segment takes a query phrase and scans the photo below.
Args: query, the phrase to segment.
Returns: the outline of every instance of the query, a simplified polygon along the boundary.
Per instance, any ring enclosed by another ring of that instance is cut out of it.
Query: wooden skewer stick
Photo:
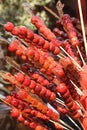
[[[64,59],[65,58],[67,57],[62,53],[60,53],[60,57],[61,55]]]
[[[69,130],[75,130],[73,128],[66,123],[60,119],[61,120],[59,120],[61,124],[66,126]]]
[[[56,102],[57,102],[62,105],[66,107],[66,106],[63,101],[57,98],[56,97]]]
[[[67,115],[68,119],[80,130],[82,130],[75,122],[71,117]]]
[[[81,121],[79,120],[78,120],[81,125],[83,129],[84,130],[86,130],[83,125]]]
[[[78,63],[66,52],[61,46],[60,48],[66,53],[67,53],[67,54],[77,67],[82,70],[82,69]],[[60,9],[59,15],[61,16],[60,13],[61,11],[63,16],[63,12],[62,9],[64,5],[60,5],[63,4],[59,1],[57,4],[57,9],[58,7],[59,3],[61,8]],[[44,8],[51,13],[53,16],[54,12],[52,10],[47,7]],[[80,53],[82,61],[83,61],[83,64],[85,64],[85,63],[81,54],[82,53]],[[61,58],[60,55],[57,57]],[[79,50],[79,52],[80,52],[80,51]]]
[[[60,47],[61,50],[69,57],[78,68],[78,69],[83,70],[79,64],[67,53],[64,49],[65,48]]]
[[[22,71],[21,70],[19,64],[18,64],[11,58],[7,56],[6,57],[6,62],[12,66],[13,67],[20,72],[25,75],[26,74]]]
[[[44,6],[45,10],[46,10],[55,17],[55,18],[60,19],[60,17],[50,9],[48,7]]]
[[[79,54],[82,61],[83,65],[87,65],[86,64],[84,60],[80,50],[78,46],[76,46],[77,49]]]
[[[80,18],[82,30],[83,37],[85,49],[86,55],[87,57],[87,42],[86,37],[84,24],[82,11],[81,4],[81,0],[78,0],[78,5]]]
[[[56,125],[61,126],[59,127],[66,129],[64,130],[68,130],[68,129],[59,123],[57,122],[55,122],[52,120],[49,121],[53,123]]]
[[[64,4],[62,4],[60,0],[59,0],[56,5],[56,7],[58,11],[60,18],[64,15],[63,8],[64,8]]]
[[[4,103],[12,108],[16,108],[15,107],[11,105],[11,104],[7,102],[3,99],[0,97],[0,100]]]
[[[60,0],[57,2],[57,3],[56,7],[58,11],[60,17],[63,17],[64,13],[63,10],[64,4],[62,4]],[[79,53],[81,59],[83,63],[84,66],[85,64],[85,62],[82,55],[78,46],[76,46]]]
[[[78,88],[76,84],[71,80],[70,81],[77,91],[79,95],[83,95],[82,91]]]
[[[66,115],[69,120],[80,130],[81,130],[81,129],[72,118],[68,115]],[[66,107],[66,106],[62,100],[58,99],[56,101],[62,105]]]

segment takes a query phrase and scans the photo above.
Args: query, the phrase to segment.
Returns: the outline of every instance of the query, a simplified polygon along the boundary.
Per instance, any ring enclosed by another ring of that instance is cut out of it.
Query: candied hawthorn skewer
[[[21,58],[23,54],[28,60],[32,60],[35,65],[37,64],[35,63],[39,64],[39,67],[43,67],[39,70],[41,71],[44,71],[49,74],[53,74],[60,78],[64,75],[64,72],[61,65],[57,62],[55,61],[54,60],[50,55],[45,52],[41,51],[41,50],[34,47],[35,48],[31,47],[24,49],[22,52],[21,56]],[[11,48],[13,44],[14,46],[13,41],[11,45],[10,43],[8,50],[9,49],[10,52],[11,50]],[[17,51],[17,46],[15,50]]]
[[[85,64],[85,62],[80,51],[79,47],[78,47],[80,44],[77,34],[76,29],[74,27],[72,23],[72,21],[69,15],[68,14],[64,14],[62,18],[62,22],[65,29],[69,37],[70,43],[73,45],[71,46],[77,47],[77,49],[82,60],[83,64],[84,66]]]
[[[67,86],[63,83],[61,83],[58,87],[57,85],[57,90],[61,95],[64,100],[64,101],[70,112],[70,115],[75,119],[79,119],[80,117],[80,113],[78,112],[76,104],[73,100],[70,94],[68,88],[67,90]]]
[[[49,39],[50,42],[51,40],[56,38],[56,36],[49,30],[51,29],[48,29],[42,20],[37,16],[33,16],[31,19],[31,23],[35,25],[40,32],[48,39]]]
[[[42,105],[43,104],[37,101],[36,101],[36,99],[32,99],[32,97],[29,95],[26,94],[26,92],[24,92],[24,90],[23,91],[21,90],[22,92],[18,92],[18,95],[17,98],[21,99],[21,100],[27,101],[28,103],[31,103],[34,107],[43,112],[43,113],[48,113],[49,109],[47,109],[47,107]],[[53,114],[52,115],[50,114],[51,117],[50,118],[55,121],[55,120],[58,120],[58,114],[55,113],[53,112]],[[63,123],[64,125],[68,125],[63,122],[63,121],[61,123]],[[17,93],[16,94],[17,95]],[[23,79],[23,78],[22,78]],[[22,81],[22,80],[21,81]],[[21,94],[22,94],[22,95]],[[27,97],[26,96],[27,96]],[[26,97],[26,98],[25,97]],[[24,98],[24,99],[23,99]],[[69,126],[68,126],[69,127]]]
[[[31,63],[24,63],[21,65],[20,65],[14,60],[10,57],[6,56],[6,62],[16,69],[17,70],[23,74],[27,74],[28,75],[37,82],[43,86],[44,86],[51,90],[56,90],[51,88],[55,88],[56,87],[55,84],[49,81],[46,76],[43,75],[39,72],[31,65],[29,64]]]
[[[79,66],[79,64],[77,64],[78,63],[78,59],[76,58],[76,56],[73,55],[74,53],[72,53],[73,57],[71,56],[71,52],[70,55],[60,46],[60,48],[63,52],[66,52],[66,54],[68,54],[69,57],[70,57],[70,59],[73,61],[74,64],[79,68],[81,69],[81,67]],[[64,15],[63,15],[63,11],[62,12],[63,4],[60,1],[58,2],[57,7],[60,17],[62,17],[63,18]],[[83,57],[81,54],[80,50],[79,49],[77,45],[77,49],[84,65],[85,64]],[[53,42],[55,45],[58,45],[58,41],[56,39],[51,39],[52,41],[51,42]],[[71,30],[69,30],[72,33],[72,31],[76,34],[76,32],[74,28],[73,23],[71,27],[73,27],[73,30],[71,31]],[[77,37],[73,39],[73,43],[76,38],[76,41],[78,41],[79,42],[78,38]],[[67,23],[69,23],[68,19],[66,23],[64,23],[65,25],[67,25]],[[72,20],[70,21],[70,24],[71,24]],[[63,21],[62,24],[63,24]],[[68,26],[67,26],[68,29]],[[62,14],[62,16],[61,15]],[[71,51],[71,49],[70,50]],[[69,19],[70,20],[70,19]],[[64,26],[64,25],[63,25]],[[64,27],[65,28],[65,27]]]
[[[5,100],[5,101],[9,103],[18,109],[21,110],[26,113],[32,116],[34,116],[43,120],[45,120],[49,121],[49,117],[46,115],[45,115],[42,113],[36,110],[30,106],[28,106],[30,105],[26,103],[21,100],[20,100],[16,98],[17,96],[14,97],[13,95],[11,96],[7,96]]]
[[[26,43],[27,44],[31,44],[35,46],[38,46],[39,48],[43,48],[43,50],[48,50],[48,53],[50,51],[51,52],[55,55],[59,54],[60,50],[59,52],[59,47],[54,45],[52,42],[49,42],[42,37],[36,34],[35,34],[30,30],[23,26],[21,26],[18,28],[19,27],[14,27],[13,30],[9,31],[8,29],[8,31],[14,35],[15,35],[18,37],[20,38],[24,37],[23,38]],[[7,32],[6,25],[8,28],[8,23],[9,25],[8,21],[5,25],[5,27],[4,27]],[[16,35],[15,30],[15,28],[16,28],[20,31],[17,32],[17,35]],[[61,44],[61,42],[58,43]]]
[[[50,37],[50,39],[47,37],[49,41],[51,41],[55,46],[58,46],[63,51],[65,52],[65,50],[60,45],[57,44],[61,42],[56,39],[56,37],[54,38],[53,37]],[[72,59],[73,63],[81,69],[80,65],[76,62],[76,60],[72,58],[69,54],[68,55]],[[39,20],[35,21],[35,19],[33,19],[33,22],[32,22],[32,18],[31,18],[31,22],[34,23],[35,26],[39,29],[35,23],[39,23],[39,21],[41,19],[37,18]],[[48,33],[50,35],[53,34],[51,31]],[[45,36],[45,34],[43,33],[43,31],[41,32]],[[46,26],[46,25],[45,25]],[[47,28],[47,27],[46,27]],[[40,30],[39,30],[40,31]]]
[[[56,94],[48,89],[35,82],[34,80],[31,80],[29,76],[25,75],[25,77],[22,73],[18,73],[14,76],[9,73],[5,74],[1,73],[2,76],[3,74],[3,79],[6,75],[6,79],[11,82],[11,83],[16,85],[21,88],[29,88],[29,89],[34,91],[35,93],[43,98],[44,98],[49,101],[51,101],[56,99]]]
[[[24,123],[24,125],[28,126],[32,129],[38,130],[42,129],[40,130],[46,130],[44,129],[49,130],[49,128],[46,128],[48,127],[44,125],[43,122],[39,121],[41,122],[37,122],[37,120],[36,120],[32,118],[32,119],[28,117],[26,119],[26,115],[24,114],[27,114],[23,112],[23,111],[16,108],[8,102],[7,101],[9,100],[10,102],[10,98],[8,99],[6,101],[0,98],[0,100],[4,102],[4,103],[8,105],[12,108],[11,112],[11,116],[14,118],[15,118],[19,121],[23,123]],[[62,127],[63,126],[59,125],[60,126]],[[29,116],[29,115],[28,114],[28,116]],[[41,129],[38,129],[39,128]]]

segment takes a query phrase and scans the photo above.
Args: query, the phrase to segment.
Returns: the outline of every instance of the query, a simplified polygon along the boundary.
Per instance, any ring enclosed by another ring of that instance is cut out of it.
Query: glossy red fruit
[[[31,22],[36,25],[37,25],[37,28],[39,28],[44,24],[42,20],[37,16],[35,16],[31,18]]]
[[[31,115],[36,116],[38,112],[35,110],[31,110]]]
[[[39,84],[37,84],[35,88],[35,92],[40,92],[42,90],[42,86]]]
[[[56,94],[53,92],[52,91],[50,98],[50,100],[55,100],[56,98]]]
[[[49,98],[50,97],[52,92],[48,89],[47,88],[46,95],[45,96]]]
[[[14,27],[13,23],[9,22],[5,23],[7,24],[4,24],[4,29],[7,31],[11,32],[12,31]]]
[[[40,55],[38,51],[36,51],[34,55],[34,61],[38,61],[40,59]]]
[[[40,94],[42,97],[45,93],[46,95],[46,88],[44,87],[43,86],[41,92],[40,90]]]
[[[22,111],[25,113],[29,113],[30,115],[31,109],[30,108],[26,108]]]
[[[15,77],[18,82],[22,83],[24,80],[24,75],[22,73],[18,72],[19,73],[16,73]]]
[[[24,26],[20,26],[19,29],[19,35],[26,36],[27,34],[27,28]]]
[[[51,115],[52,119],[52,120],[56,121],[60,118],[59,117],[58,113],[53,112],[52,117]]]
[[[39,40],[38,45],[41,46],[45,44],[45,41],[43,37],[40,37]]]
[[[27,86],[30,85],[30,81],[31,83],[30,78],[30,77],[26,75],[24,79],[23,85]]]
[[[31,81],[31,82],[29,86],[30,89],[34,89],[36,86],[36,82],[32,80]]]
[[[5,99],[6,102],[9,103],[11,102],[12,98],[11,96],[7,96]]]
[[[27,30],[27,36],[26,36],[28,40],[33,40],[34,36],[34,34],[31,30]]]
[[[17,98],[21,99],[25,99],[27,96],[27,94],[25,90],[20,90],[19,92],[18,90],[17,97]]]
[[[26,55],[22,54],[21,59],[22,57],[22,60],[26,61],[27,58]]]
[[[13,108],[11,112],[11,117],[17,118],[19,115],[20,114],[18,109],[14,108]]]
[[[23,48],[19,47],[18,48],[16,51],[16,55],[21,56],[23,53]]]
[[[9,46],[8,49],[11,53],[12,52],[16,51],[18,47],[18,43],[14,41],[12,41]]]
[[[35,129],[37,124],[34,122],[32,122],[29,124],[30,128]]]
[[[32,42],[37,43],[35,44],[39,43],[39,36],[36,34],[34,34],[34,38]]]
[[[44,80],[44,78],[42,76],[38,75],[38,78],[36,78],[38,82],[42,84]]]
[[[61,95],[62,94],[66,93],[67,89],[67,86],[63,83],[62,83],[58,85],[57,88],[57,93],[58,91]]]
[[[12,97],[11,104],[16,107],[17,107],[19,102],[18,101],[17,99],[13,98]]]
[[[28,120],[24,120],[24,124],[25,126],[29,126],[30,122]]]
[[[50,117],[53,113],[53,111],[49,108],[47,111],[46,115]]]
[[[17,119],[18,121],[23,122],[24,122],[24,118],[23,118],[22,114],[20,114]]]
[[[40,125],[36,126],[35,130],[43,130],[45,129],[41,126]]]
[[[49,119],[49,117],[45,115],[42,116],[43,120],[48,121]]]
[[[45,79],[43,82],[44,87],[45,86],[49,85],[49,81]]]
[[[20,35],[19,34],[19,28],[18,27],[14,27],[11,33],[16,36]]]
[[[30,58],[32,58],[34,55],[34,50],[30,48],[26,51],[26,56]]]

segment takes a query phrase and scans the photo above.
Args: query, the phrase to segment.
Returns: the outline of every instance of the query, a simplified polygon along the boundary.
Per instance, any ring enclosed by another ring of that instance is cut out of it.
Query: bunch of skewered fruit
[[[4,72],[0,71],[0,76],[6,81],[11,83],[14,89],[9,96],[8,95],[5,99],[1,99],[4,103],[8,105],[12,108],[11,112],[11,116],[21,122],[28,126],[32,129],[39,130],[50,130],[52,129],[49,125],[50,122],[56,130],[61,130],[65,129],[73,130],[73,128],[61,119],[60,115],[67,118],[72,121],[76,129],[82,130],[81,126],[86,130],[87,128],[87,122],[86,124],[87,119],[86,115],[87,107],[87,103],[86,99],[87,93],[87,79],[86,81],[87,70],[86,60],[84,44],[83,39],[81,32],[74,27],[79,22],[75,19],[71,18],[68,14],[64,14],[61,18],[57,23],[57,27],[52,32],[38,16],[32,16],[31,21],[35,26],[41,34],[36,34],[31,30],[23,26],[18,27],[14,26],[12,22],[7,22],[4,26],[5,31],[10,32],[11,36],[15,36],[15,39],[9,44],[8,49],[11,53],[14,53],[24,61],[25,63],[19,65],[16,61],[7,56],[6,61],[14,67],[18,71],[14,74],[8,72]],[[80,126],[73,120],[80,122]]]

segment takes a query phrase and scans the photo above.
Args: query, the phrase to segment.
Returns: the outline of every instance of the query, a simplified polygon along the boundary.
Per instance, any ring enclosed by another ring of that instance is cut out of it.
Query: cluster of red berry
[[[12,107],[11,116],[22,122],[26,125],[33,129],[38,130],[48,130],[52,129],[46,124],[50,122],[51,122],[56,130],[63,130],[64,127],[65,126],[68,128],[71,129],[66,123],[61,122],[60,118],[59,114],[63,114],[61,115],[66,116],[68,115],[76,120],[82,120],[83,122],[84,116],[83,118],[82,113],[85,115],[83,108],[86,110],[86,108],[83,102],[84,98],[86,102],[86,96],[83,96],[83,89],[84,91],[83,85],[82,87],[83,80],[81,80],[82,76],[82,71],[79,72],[77,67],[81,65],[80,58],[76,49],[79,45],[80,49],[84,48],[83,44],[79,44],[83,41],[81,33],[78,33],[74,27],[73,23],[77,24],[76,23],[69,15],[64,15],[61,19],[57,25],[59,24],[60,27],[53,30],[53,32],[49,29],[48,29],[44,23],[39,17],[35,16],[31,17],[31,22],[35,25],[38,30],[42,35],[37,34],[32,31],[24,26],[17,27],[12,24],[14,23],[8,22],[4,25],[5,32],[6,31],[10,33],[15,36],[15,40],[12,40],[7,49],[11,52],[15,52],[16,55],[20,57],[24,60],[25,64],[20,65],[20,72],[16,72],[14,75],[10,73],[5,72],[7,73],[0,72],[0,74],[3,78],[4,80],[9,81],[14,87],[14,92],[9,95],[11,96],[7,96],[4,102],[8,104]],[[47,106],[48,102],[51,106],[55,108],[57,112],[55,112]],[[79,94],[78,90],[82,91],[81,95]],[[76,85],[80,86],[78,87],[80,88],[76,89]],[[72,84],[72,80],[76,83]],[[64,125],[64,126],[60,126],[60,121],[62,125]],[[70,57],[67,57],[67,53],[68,55]],[[75,77],[79,77],[80,78],[75,78]],[[17,88],[18,90],[15,89]]]

